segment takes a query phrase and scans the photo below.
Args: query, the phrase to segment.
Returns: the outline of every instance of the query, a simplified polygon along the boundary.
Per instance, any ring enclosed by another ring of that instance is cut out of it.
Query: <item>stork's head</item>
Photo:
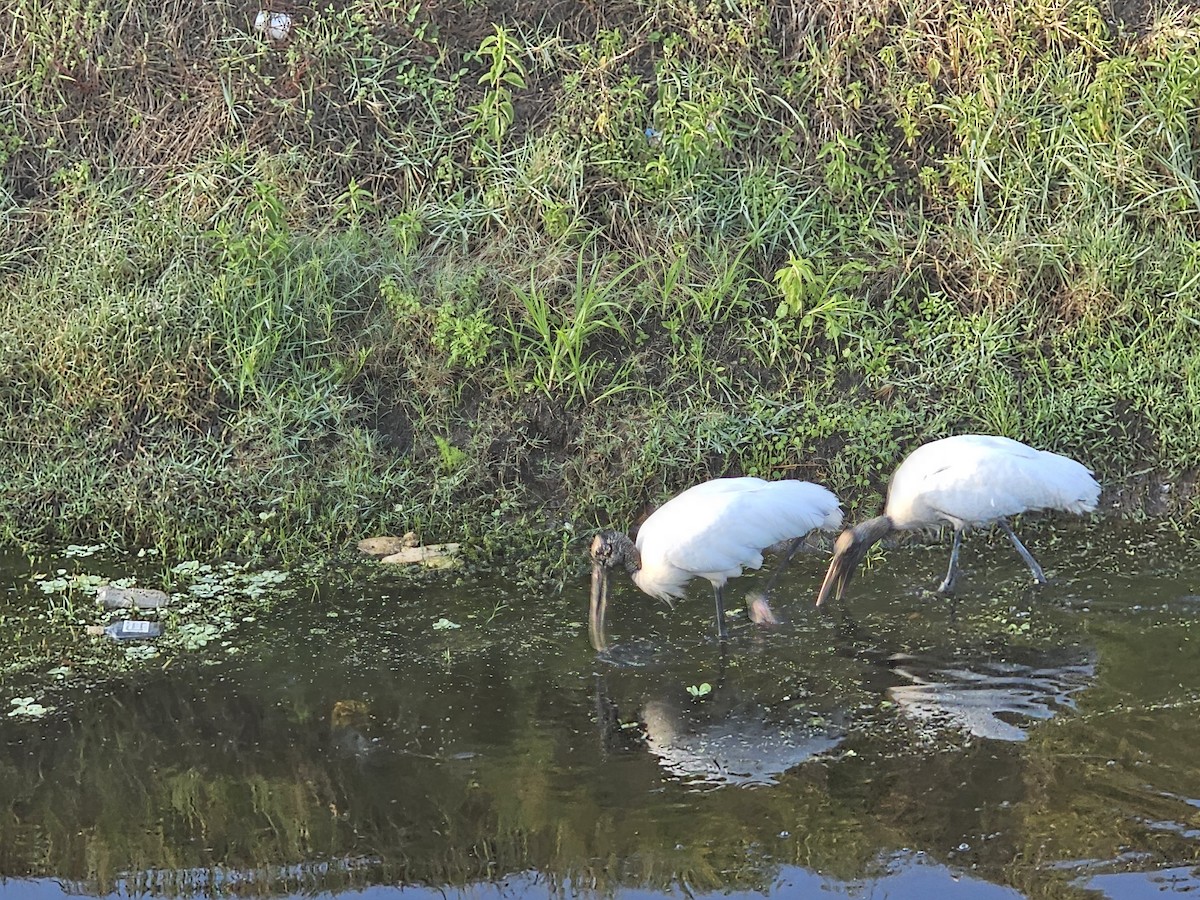
[[[841,599],[858,566],[865,557],[871,546],[893,530],[893,524],[887,516],[879,516],[842,532],[835,542],[834,555],[816,600],[816,605],[821,606],[832,593],[837,600]]]
[[[616,532],[601,532],[595,536],[591,545],[592,573],[589,624],[589,634],[594,648],[599,652],[604,652],[608,647],[605,631],[606,612],[610,573],[613,568],[619,565],[633,572],[640,564],[636,547],[626,535]]]

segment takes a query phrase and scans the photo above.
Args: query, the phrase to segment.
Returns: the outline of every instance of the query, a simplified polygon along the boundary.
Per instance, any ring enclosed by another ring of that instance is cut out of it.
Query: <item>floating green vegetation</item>
[[[51,706],[47,707],[37,702],[33,696],[13,698],[10,702],[12,709],[6,714],[10,717],[27,718],[39,718],[53,711],[55,707]]]
[[[259,614],[280,599],[295,594],[295,579],[276,569],[259,569],[230,562],[216,564],[188,561],[156,573],[146,569],[143,560],[156,554],[120,555],[98,545],[82,553],[74,546],[57,556],[65,565],[54,566],[55,557],[43,559],[51,565],[28,574],[20,604],[10,604],[0,618],[9,629],[0,660],[6,691],[29,689],[46,692],[78,682],[102,680],[150,663],[168,666],[192,657],[201,664],[242,651],[238,628],[255,622]],[[105,609],[96,595],[102,586],[133,587],[147,579],[170,586],[169,602],[155,608]],[[41,695],[12,697],[10,716],[32,718],[50,712],[56,707],[40,703]],[[116,572],[137,572],[116,577]]]

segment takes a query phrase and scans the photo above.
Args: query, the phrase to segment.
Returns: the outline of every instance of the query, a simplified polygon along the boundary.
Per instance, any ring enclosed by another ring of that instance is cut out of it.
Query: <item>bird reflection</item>
[[[834,653],[864,664],[861,673],[863,688],[884,694],[906,717],[928,732],[955,728],[979,738],[1010,741],[1025,741],[1028,726],[1075,707],[1074,694],[1091,685],[1096,676],[1095,651],[1077,646],[1037,649],[990,642],[984,646],[956,646],[913,653],[906,651],[894,635],[862,626],[849,611],[842,611],[837,624]]]
[[[1090,685],[1095,676],[1095,662],[1090,654],[1077,651],[1055,659],[1055,653],[1032,654],[1022,662],[1014,658],[956,659],[952,662],[929,656],[897,654],[890,661],[892,671],[908,682],[889,689],[888,696],[911,719],[923,726],[957,728],[979,738],[1009,741],[1027,740],[1026,727],[1034,721],[1048,720],[1064,709],[1075,709],[1073,694]],[[1019,655],[1015,648],[1006,648],[1006,656],[1013,657]]]
[[[736,709],[716,720],[693,715],[678,704],[664,698],[647,701],[642,710],[646,745],[665,771],[687,783],[698,784],[752,786],[776,784],[783,773],[837,746],[842,737],[834,727],[822,722],[807,724],[786,721],[775,724],[764,720],[762,709],[752,706]]]
[[[772,785],[787,771],[838,746],[844,735],[838,715],[822,717],[806,711],[776,710],[737,695],[733,686],[727,683],[723,672],[702,700],[687,697],[683,689],[660,691],[642,702],[635,721],[624,721],[601,676],[597,681],[597,710],[604,748],[609,751],[648,751],[665,773],[689,785],[714,787]]]

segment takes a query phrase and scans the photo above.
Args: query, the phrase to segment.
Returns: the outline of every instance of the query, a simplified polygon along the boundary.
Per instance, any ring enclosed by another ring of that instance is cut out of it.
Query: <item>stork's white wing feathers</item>
[[[1004,437],[981,435],[960,435],[924,444],[907,457],[892,477],[886,512],[898,528],[918,528],[946,520],[967,525],[980,525],[1025,512],[1051,508],[1080,514],[1095,509],[1101,489],[1089,470],[1077,461],[1046,451],[1040,451]]]
[[[742,569],[762,566],[762,550],[780,541],[801,536],[817,528],[835,530],[841,526],[842,517],[837,498],[824,487],[806,482],[788,480],[769,482],[758,478],[745,477],[712,480],[688,489],[654,512],[639,529],[637,544],[643,560],[639,584],[653,594],[676,596],[690,577],[698,575],[718,584],[741,573]]]

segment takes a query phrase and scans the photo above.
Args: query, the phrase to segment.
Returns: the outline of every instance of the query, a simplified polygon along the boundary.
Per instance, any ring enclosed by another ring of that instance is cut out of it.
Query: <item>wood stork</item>
[[[792,542],[776,574],[781,571],[806,535],[815,529],[835,530],[841,526],[842,516],[838,499],[823,486],[795,480],[767,481],[753,477],[717,478],[688,489],[653,512],[641,526],[635,543],[625,534],[610,531],[597,534],[590,548],[593,565],[589,623],[591,642],[598,652],[606,650],[605,624],[610,570],[618,565],[624,568],[643,592],[670,603],[672,598],[683,597],[685,584],[694,577],[705,577],[714,587],[718,636],[726,638],[723,589],[727,579],[740,575],[743,568],[759,568],[763,561],[762,550],[786,539]]]
[[[1042,569],[1011,528],[1006,517],[1047,508],[1080,514],[1095,510],[1101,489],[1088,469],[1077,461],[1000,436],[968,434],[933,441],[917,448],[897,468],[891,479],[884,514],[843,532],[835,544],[834,556],[815,603],[819,606],[832,594],[840,599],[859,564],[871,546],[892,531],[917,529],[949,523],[954,529],[949,569],[938,591],[953,592],[962,537],[965,529],[995,523],[1005,532],[1039,584],[1047,582]]]

